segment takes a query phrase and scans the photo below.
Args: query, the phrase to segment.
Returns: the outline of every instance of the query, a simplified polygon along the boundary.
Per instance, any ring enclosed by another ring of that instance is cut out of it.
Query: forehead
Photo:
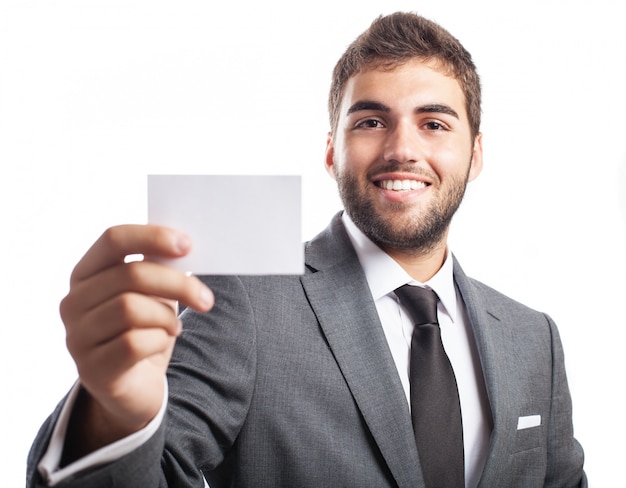
[[[341,103],[341,110],[340,117],[345,117],[350,107],[358,101],[374,101],[379,102],[397,111],[408,110],[412,111],[417,107],[427,104],[444,104],[453,108],[463,120],[467,120],[467,113],[465,105],[465,97],[459,82],[440,63],[416,59],[412,59],[390,68],[377,66],[367,67],[351,77],[346,84]]]

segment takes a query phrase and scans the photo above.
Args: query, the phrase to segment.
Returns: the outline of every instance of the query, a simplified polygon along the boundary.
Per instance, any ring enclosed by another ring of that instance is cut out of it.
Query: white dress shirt
[[[410,407],[409,364],[411,339],[414,326],[408,314],[400,304],[393,290],[405,284],[428,287],[436,292],[440,300],[438,304],[438,316],[444,348],[451,362],[457,382],[462,413],[465,462],[465,487],[472,488],[477,486],[486,460],[491,432],[491,417],[481,368],[472,332],[462,299],[454,283],[453,262],[448,252],[442,268],[426,283],[417,282],[392,258],[378,247],[358,229],[345,212],[343,220],[364,271],[408,402]]]
[[[410,346],[413,327],[412,322],[393,292],[397,287],[407,284],[431,287],[441,299],[438,305],[438,316],[444,347],[452,365],[457,381],[462,412],[465,462],[465,488],[473,488],[477,486],[486,459],[491,431],[491,420],[482,373],[473,338],[462,300],[454,284],[452,259],[447,256],[443,266],[433,278],[424,284],[416,282],[401,268],[399,264],[367,238],[344,212],[343,220],[366,276],[407,400],[410,406],[409,371]],[[158,429],[164,415],[167,403],[167,388],[160,412],[144,429],[90,454],[59,470],[68,421],[79,387],[77,383],[68,397],[57,422],[47,451],[37,467],[50,487],[82,470],[116,460],[132,451],[148,440]]]

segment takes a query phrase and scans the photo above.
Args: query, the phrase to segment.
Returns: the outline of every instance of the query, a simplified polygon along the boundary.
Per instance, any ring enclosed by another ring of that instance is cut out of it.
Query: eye
[[[367,119],[360,121],[355,125],[356,128],[373,129],[382,128],[385,126],[384,125],[380,120],[376,119]]]
[[[447,126],[439,122],[435,121],[430,121],[426,123],[425,122],[424,127],[428,130],[433,131],[448,130]]]

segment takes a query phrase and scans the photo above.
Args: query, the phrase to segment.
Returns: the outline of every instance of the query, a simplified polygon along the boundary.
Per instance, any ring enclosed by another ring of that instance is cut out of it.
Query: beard
[[[383,216],[376,208],[374,200],[367,195],[367,187],[360,187],[356,177],[346,172],[337,172],[336,177],[340,197],[346,211],[354,223],[367,237],[384,250],[396,250],[413,255],[424,255],[429,253],[444,240],[451,221],[464,196],[469,174],[469,169],[465,177],[458,176],[453,178],[448,188],[440,188],[439,192],[431,202],[418,207],[400,202],[387,202],[386,212]]]

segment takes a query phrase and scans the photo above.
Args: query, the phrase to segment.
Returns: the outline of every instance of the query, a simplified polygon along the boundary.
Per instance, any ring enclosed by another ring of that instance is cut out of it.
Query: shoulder
[[[543,312],[538,311],[527,305],[476,279],[472,278],[467,278],[469,285],[475,294],[483,298],[487,302],[495,306],[495,305],[520,312],[532,314],[543,314]]]
[[[553,323],[548,315],[529,306],[476,279],[467,276],[455,259],[454,275],[455,283],[459,290],[469,313],[486,313],[501,321],[528,327],[529,324],[540,324],[544,326]]]

